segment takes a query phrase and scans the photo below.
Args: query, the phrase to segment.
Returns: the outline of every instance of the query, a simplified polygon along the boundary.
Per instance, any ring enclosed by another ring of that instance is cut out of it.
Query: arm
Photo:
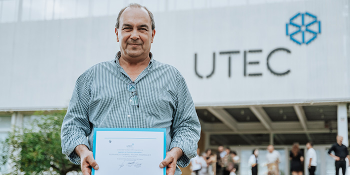
[[[334,149],[334,145],[331,145],[333,146],[329,149],[328,154],[337,161],[341,159],[339,157],[332,154],[331,152],[334,151],[335,147]]]
[[[310,169],[311,168],[311,164],[312,158],[310,158],[309,161],[308,168]]]
[[[81,164],[83,173],[85,174],[91,172],[91,168],[85,169],[83,168],[83,161],[91,163],[84,167],[88,167],[91,165],[97,169],[99,168],[96,163],[93,159],[92,153],[89,149],[89,145],[87,140],[87,136],[91,134],[91,130],[90,123],[88,119],[88,104],[90,97],[90,93],[91,77],[92,71],[88,70],[81,75],[78,79],[65,117],[63,121],[61,132],[61,139],[62,153],[67,155],[70,161],[76,164]]]
[[[197,145],[200,137],[200,133],[201,127],[195,109],[194,104],[191,97],[185,82],[184,78],[178,73],[176,78],[177,92],[176,109],[174,112],[171,134],[172,138],[170,145],[171,151],[176,148],[176,155],[172,154],[177,158],[172,159],[172,164],[174,165],[174,169],[170,168],[168,162],[162,162],[163,166],[168,166],[167,172],[175,172],[176,164],[181,167],[185,167],[189,165],[190,159],[196,156]]]

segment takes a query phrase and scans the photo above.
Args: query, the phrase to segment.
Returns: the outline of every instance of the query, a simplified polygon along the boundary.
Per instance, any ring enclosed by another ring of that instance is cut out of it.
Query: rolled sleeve
[[[172,127],[172,140],[170,144],[170,149],[177,147],[181,149],[184,153],[177,162],[177,165],[181,167],[185,167],[189,165],[191,159],[197,155],[196,149],[197,150],[198,143],[200,136],[201,127],[196,113],[195,108],[193,101],[186,84],[184,79],[178,72],[177,79],[177,86],[178,90],[177,97],[177,108],[174,117]]]
[[[86,145],[90,149],[87,138],[87,136],[91,134],[92,129],[90,125],[88,113],[88,109],[90,97],[90,93],[91,77],[92,71],[88,70],[81,75],[78,79],[75,86],[71,100],[68,107],[67,112],[63,121],[61,132],[61,141],[62,153],[68,156],[70,161],[75,164],[80,164],[80,157],[74,151],[77,145]]]
[[[332,145],[332,147],[328,150],[328,154],[331,154],[332,151],[334,151],[334,145]]]

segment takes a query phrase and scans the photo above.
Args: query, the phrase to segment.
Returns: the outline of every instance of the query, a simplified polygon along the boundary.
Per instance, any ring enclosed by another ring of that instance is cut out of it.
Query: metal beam
[[[272,131],[271,122],[270,118],[268,116],[265,111],[264,111],[262,107],[254,107],[252,106],[248,108],[250,108],[250,109],[260,121],[268,131]]]
[[[211,131],[208,133],[215,134],[268,134],[272,133],[277,134],[305,134],[305,131],[301,130],[275,130],[271,132],[266,130],[262,130],[246,131],[232,131],[226,130],[228,131]],[[331,132],[330,131],[329,129],[314,129],[312,130],[308,130],[308,133],[336,133],[337,131],[335,130]]]
[[[206,109],[210,112],[216,117],[220,120],[231,129],[234,131],[238,131],[237,128],[237,121],[227,112],[223,109],[221,108],[213,108],[211,107]]]
[[[312,141],[310,140],[312,140],[309,133],[308,134],[307,121],[306,116],[304,111],[302,107],[303,106],[295,105],[293,106],[301,125],[306,133],[308,140]]]

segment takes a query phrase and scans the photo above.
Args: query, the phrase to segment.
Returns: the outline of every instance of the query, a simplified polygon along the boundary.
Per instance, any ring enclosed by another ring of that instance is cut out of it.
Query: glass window
[[[21,16],[22,14],[21,19],[22,21],[26,21],[30,20],[30,16],[31,4],[31,0],[23,0],[22,3]]]
[[[228,6],[229,2],[228,4],[228,0],[211,0],[210,3],[211,7],[215,7],[213,8],[218,7],[224,7]]]
[[[11,127],[11,116],[0,116],[0,128],[3,129],[10,129]]]
[[[45,18],[45,13],[46,1],[44,0],[33,0],[31,1],[30,16],[30,20],[44,20]]]
[[[68,0],[61,0],[60,8],[60,12],[61,14],[60,19],[68,19],[75,18],[76,16],[76,1]]]
[[[208,2],[207,1],[199,0],[193,0],[193,4],[195,9],[202,9],[207,8],[207,4]]]
[[[89,2],[91,1],[81,0],[77,0],[76,3],[76,17],[85,17],[89,16]],[[121,1],[116,1],[119,2]]]
[[[246,5],[248,3],[247,0],[229,0],[229,5],[231,6]]]
[[[251,175],[251,168],[248,162],[250,157],[252,154],[252,150],[243,150],[242,149],[241,154],[240,158],[241,156],[240,171],[239,169],[240,174],[245,175]]]
[[[176,0],[175,4],[176,10],[187,10],[192,9],[192,5],[193,5],[192,1],[188,0]]]
[[[106,16],[108,13],[108,2],[110,1],[106,0],[93,0],[92,9],[92,15],[95,16]]]
[[[53,19],[54,5],[54,0],[46,0],[45,11],[45,20],[51,20]]]
[[[124,6],[123,1],[118,1],[110,0],[109,5],[108,9],[109,8],[108,12],[110,12],[107,14],[112,15],[118,15],[119,11],[123,8],[124,8]]]
[[[18,4],[17,0],[7,0],[5,1],[0,1],[1,6],[1,13],[0,18],[1,16],[1,21],[2,23],[7,22],[15,22],[17,20]]]

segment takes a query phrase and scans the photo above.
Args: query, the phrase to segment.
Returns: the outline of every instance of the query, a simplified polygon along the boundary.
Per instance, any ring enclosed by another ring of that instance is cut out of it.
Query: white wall
[[[306,0],[304,1],[290,1],[274,3],[246,4],[235,6],[206,9],[160,12],[155,13],[156,27],[157,32],[152,49],[155,59],[173,65],[179,69],[186,79],[194,100],[197,106],[251,104],[319,102],[332,101],[350,101],[349,74],[350,26],[348,1],[320,0]],[[77,78],[85,70],[96,63],[113,59],[119,46],[115,39],[114,32],[115,16],[102,16],[71,19],[6,23],[0,24],[0,110],[31,110],[67,107]],[[303,13],[307,11],[315,15],[321,22],[322,33],[312,42],[308,45],[299,45],[291,41],[287,35],[285,28],[290,18],[299,12]],[[276,76],[267,69],[266,62],[267,55],[274,49],[279,47],[288,48],[292,53],[278,52],[271,57],[270,65],[277,71],[292,70],[289,74],[282,76]],[[247,65],[247,73],[262,73],[262,76],[252,77],[243,75],[243,52],[253,49],[261,49],[262,53],[247,53],[247,61],[259,61],[259,65]],[[204,76],[211,72],[213,51],[216,53],[216,71],[212,77],[200,79],[194,74],[194,53],[198,54],[198,72]],[[228,77],[228,55],[220,55],[218,52],[236,50],[241,52],[232,56],[231,77]]]

